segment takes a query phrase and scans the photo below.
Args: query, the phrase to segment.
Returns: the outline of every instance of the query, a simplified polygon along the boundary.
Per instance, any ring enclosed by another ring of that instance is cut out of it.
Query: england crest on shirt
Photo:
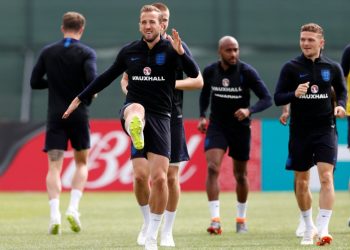
[[[166,59],[165,53],[157,53],[155,57],[156,61],[156,64],[159,65],[163,65],[165,62],[165,57]]]
[[[321,72],[322,79],[327,82],[330,81],[330,70],[328,69],[322,69]]]

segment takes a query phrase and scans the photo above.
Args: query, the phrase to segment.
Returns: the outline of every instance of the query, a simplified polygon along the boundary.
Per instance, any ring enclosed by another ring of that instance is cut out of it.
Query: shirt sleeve
[[[345,81],[342,70],[339,64],[336,64],[335,67],[335,77],[333,82],[332,80],[332,85],[335,91],[337,100],[338,106],[341,106],[345,108],[347,96],[347,93]]]
[[[183,69],[183,70],[188,77],[195,78],[198,76],[199,72],[199,68],[192,57],[191,57],[186,53],[182,54],[184,55],[180,55],[181,62]]]
[[[44,62],[42,52],[39,57],[37,62],[34,67],[31,75],[30,84],[32,89],[44,89],[48,88],[48,81],[44,77],[46,73],[46,70]]]
[[[182,42],[183,47],[185,51],[185,53],[191,57],[193,56],[189,48],[185,42]]]
[[[203,75],[204,85],[201,91],[200,96],[199,102],[200,110],[200,117],[206,117],[206,112],[209,106],[210,101],[211,89],[211,85],[210,85],[208,68],[206,68],[205,70],[204,68]]]
[[[276,85],[274,96],[274,101],[277,106],[285,105],[290,103],[295,97],[295,90],[290,90],[291,82],[290,82],[292,78],[290,74],[291,74],[288,70],[288,64],[284,65],[281,71],[278,81]]]
[[[247,79],[250,85],[250,87],[259,100],[253,105],[249,108],[251,114],[255,113],[260,112],[268,108],[272,105],[272,99],[271,95],[264,82],[259,75],[255,69],[251,68],[246,72],[248,72],[248,79]]]
[[[124,50],[120,51],[116,59],[112,65],[104,72],[100,75],[85,88],[78,96],[79,99],[84,103],[88,104],[91,97],[92,96],[97,93],[104,89],[104,88],[108,86],[120,75],[127,69],[123,56],[123,51]]]
[[[87,57],[87,58],[84,63],[84,68],[86,83],[88,84],[92,82],[97,76],[96,56],[96,52],[93,50],[91,50]]]

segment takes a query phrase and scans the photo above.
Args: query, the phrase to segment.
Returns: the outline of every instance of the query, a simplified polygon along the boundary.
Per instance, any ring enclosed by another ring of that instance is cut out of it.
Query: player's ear
[[[83,34],[85,27],[82,27],[81,30],[80,28],[78,33],[81,35]]]
[[[321,41],[321,48],[323,51],[325,44],[325,40],[323,38]]]
[[[161,25],[161,32],[163,33],[165,30],[165,25],[163,21],[160,25]]]

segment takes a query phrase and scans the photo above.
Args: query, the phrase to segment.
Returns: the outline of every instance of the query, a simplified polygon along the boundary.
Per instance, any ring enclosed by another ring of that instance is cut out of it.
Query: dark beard
[[[236,65],[237,64],[237,60],[236,63],[230,63],[229,61],[222,59],[222,63],[228,67],[233,66],[231,65]]]

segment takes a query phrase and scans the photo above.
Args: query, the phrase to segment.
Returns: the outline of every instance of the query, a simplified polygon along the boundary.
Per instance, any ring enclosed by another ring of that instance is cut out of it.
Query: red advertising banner
[[[129,160],[130,154],[130,141],[128,136],[124,133],[119,120],[92,120],[90,124],[91,126],[91,148],[89,158],[89,177],[86,186],[86,190],[103,191],[132,191],[133,174],[131,161]],[[4,172],[0,175],[0,191],[46,191],[45,181],[47,169],[47,155],[42,150],[44,143],[44,129],[42,129],[23,144],[17,151]],[[205,136],[199,133],[197,129],[198,120],[185,120],[185,127],[187,144],[191,160],[180,164],[180,177],[181,187],[183,191],[200,191],[205,190],[206,168],[206,164],[203,144]],[[254,120],[251,127],[252,132],[251,158],[248,164],[248,173],[250,185],[250,190],[261,190],[261,125],[260,121]],[[220,178],[221,191],[230,190],[234,190],[235,184],[233,177],[232,159],[225,156],[221,169]],[[62,173],[62,185],[64,190],[69,189],[75,166],[74,163],[73,152],[70,147],[69,150],[65,152]]]

